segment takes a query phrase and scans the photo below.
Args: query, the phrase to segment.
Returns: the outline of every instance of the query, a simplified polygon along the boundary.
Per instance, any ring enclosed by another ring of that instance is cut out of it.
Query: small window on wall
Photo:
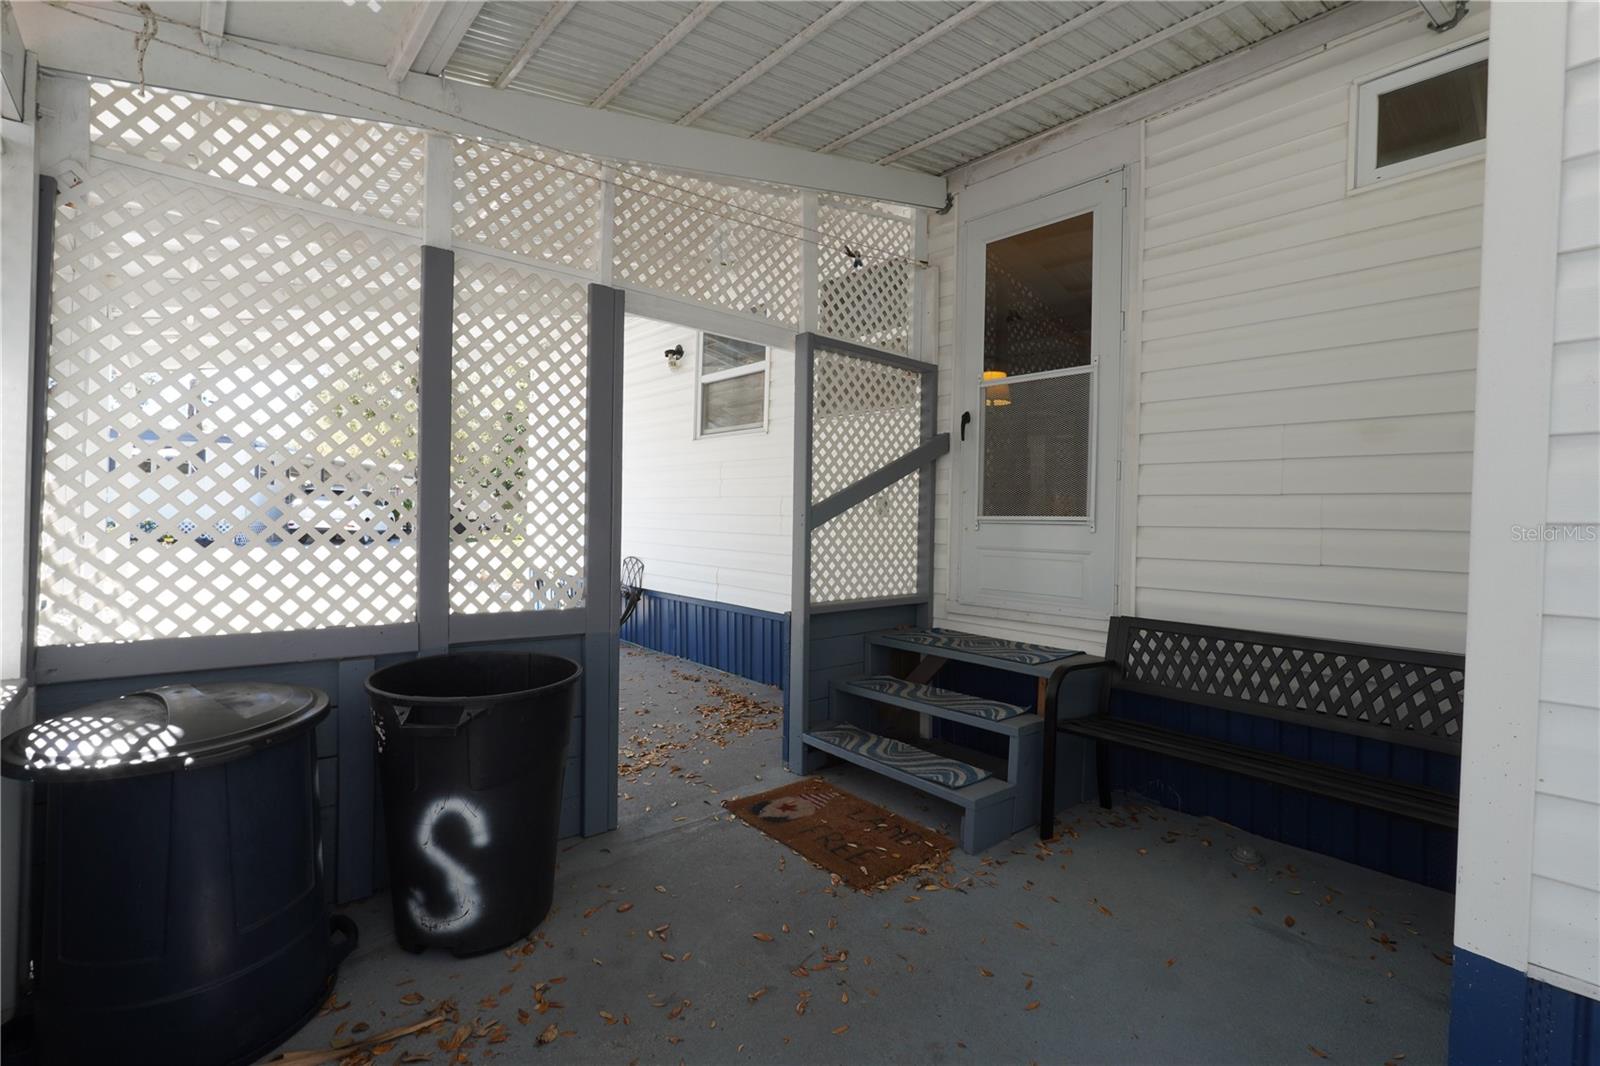
[[[710,333],[702,333],[698,373],[697,418],[698,435],[703,436],[740,431],[763,430],[766,424],[768,351],[765,346]]]
[[[1357,90],[1355,186],[1365,186],[1483,154],[1485,144],[1488,76],[1488,44],[1480,42],[1362,83]]]

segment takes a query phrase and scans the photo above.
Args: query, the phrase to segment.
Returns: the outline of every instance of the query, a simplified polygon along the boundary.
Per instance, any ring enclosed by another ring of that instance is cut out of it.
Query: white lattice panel
[[[217,190],[105,166],[59,203],[56,228],[40,568],[39,643],[49,645],[409,622],[415,610],[413,498],[415,485],[418,256],[408,244]]]
[[[812,503],[818,502],[916,448],[921,442],[921,402],[922,374],[822,348],[813,353]]]
[[[901,214],[890,213],[891,209],[847,198],[822,196],[818,205],[819,252],[818,331],[826,335],[901,354],[911,354],[915,268],[913,263],[915,214],[908,208]]]
[[[504,148],[476,141],[456,141],[454,231],[461,240],[589,272],[598,269],[599,210],[601,205],[600,167],[588,161],[542,149],[520,146]]]
[[[800,197],[795,191],[720,183],[641,168],[625,168],[619,172],[614,221],[614,276],[617,282],[663,292],[722,309],[769,318],[794,328],[799,321],[801,276]]]
[[[456,268],[452,446],[451,611],[463,614],[581,607],[584,603],[587,449],[587,291],[582,284],[459,254]]]
[[[385,124],[106,82],[93,82],[90,87],[90,134],[92,143],[213,177],[411,226],[420,225],[426,137],[419,131]]]
[[[811,532],[811,603],[818,604],[913,595],[918,591],[919,563],[918,519],[922,471],[918,470]]]

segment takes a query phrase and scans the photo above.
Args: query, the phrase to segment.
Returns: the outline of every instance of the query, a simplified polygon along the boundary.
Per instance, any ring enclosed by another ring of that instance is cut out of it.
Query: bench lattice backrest
[[[1120,688],[1418,747],[1451,752],[1460,751],[1464,659],[1458,655],[1381,647],[1130,617],[1112,618],[1107,654],[1121,665]]]

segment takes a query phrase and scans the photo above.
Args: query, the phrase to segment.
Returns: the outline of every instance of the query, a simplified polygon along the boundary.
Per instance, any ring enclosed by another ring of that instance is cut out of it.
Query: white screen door
[[[1121,351],[1121,262],[1124,186],[1121,172],[962,225],[962,354],[955,406],[962,473],[957,596],[962,604],[1084,616],[1107,616],[1115,609],[1115,523]]]

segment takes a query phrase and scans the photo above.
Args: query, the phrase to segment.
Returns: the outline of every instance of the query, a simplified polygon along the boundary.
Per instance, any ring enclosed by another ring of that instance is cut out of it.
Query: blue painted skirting
[[[1215,817],[1253,833],[1447,891],[1455,890],[1456,833],[1370,809],[1159,755],[1113,746],[1111,750],[1111,786],[1136,792],[1156,802],[1189,813]],[[1387,777],[1424,784],[1451,793],[1459,792],[1460,763],[1458,757],[1142,694],[1118,692],[1112,713],[1152,724]]]
[[[647,590],[634,613],[619,635],[624,641],[787,690],[789,655],[789,615]]]
[[[1522,972],[1458,947],[1455,951],[1448,1055],[1450,1066],[1600,1066],[1600,1002],[1541,982]]]

